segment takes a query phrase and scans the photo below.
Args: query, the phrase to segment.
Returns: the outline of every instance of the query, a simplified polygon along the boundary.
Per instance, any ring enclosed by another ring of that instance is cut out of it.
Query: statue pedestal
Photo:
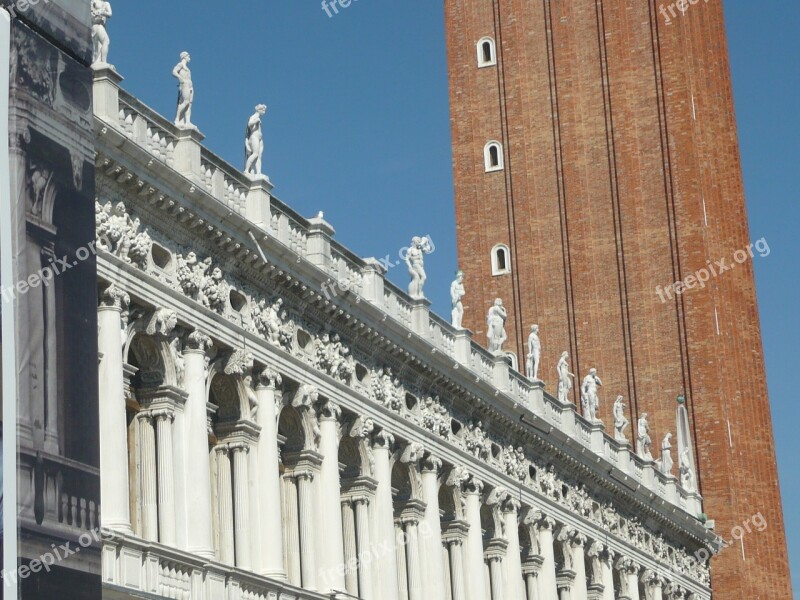
[[[271,217],[271,192],[273,185],[266,176],[248,176],[251,182],[246,201],[246,217],[255,224],[260,226],[264,229],[268,228]]]
[[[460,329],[455,332],[455,345],[454,356],[455,360],[464,365],[469,366],[471,362],[471,351],[472,331],[465,329]]]
[[[431,302],[425,298],[419,298],[411,300],[411,327],[414,332],[423,337],[429,337],[430,329],[430,308]]]

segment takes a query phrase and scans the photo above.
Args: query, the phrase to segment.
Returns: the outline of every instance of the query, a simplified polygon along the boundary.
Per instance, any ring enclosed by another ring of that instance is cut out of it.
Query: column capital
[[[372,433],[372,444],[374,449],[386,449],[391,452],[395,443],[395,437],[385,429],[380,429],[382,430]]]
[[[142,421],[151,421],[153,418],[153,412],[150,410],[141,410],[136,413],[136,418]]]
[[[184,351],[190,353],[200,353],[205,354],[212,346],[212,341],[209,336],[198,330],[191,331],[186,338]]]
[[[665,585],[665,581],[662,576],[661,576],[651,569],[644,569],[640,576],[640,580],[646,585],[644,586],[661,588]]]
[[[104,309],[112,309],[121,312],[126,309],[127,309],[130,303],[130,296],[124,291],[120,289],[117,285],[112,283],[101,292],[99,302],[99,308]]]
[[[282,382],[282,375],[272,368],[267,366],[254,371],[254,381],[256,390],[265,389],[269,389],[274,390],[281,386]]]
[[[322,399],[317,406],[318,419],[321,421],[339,421],[341,417],[342,411],[341,407],[333,401],[329,399]]]
[[[230,452],[240,452],[249,453],[250,449],[250,445],[246,442],[242,441],[236,441],[228,444]]]
[[[371,435],[375,428],[375,422],[369,417],[360,416],[355,421],[350,429],[349,436],[355,439],[367,439]]]
[[[228,444],[218,444],[218,445],[214,447],[214,451],[218,454],[225,454],[225,455],[229,454],[230,450],[230,448]]]
[[[538,510],[530,512],[526,520],[526,524],[531,524],[540,530],[548,530],[553,531],[556,526],[556,520],[543,512]]]
[[[587,536],[577,531],[573,531],[570,537],[570,542],[573,547],[584,547],[588,540]]]
[[[433,473],[438,474],[442,467],[442,460],[428,452],[427,452],[423,458],[421,462],[421,469],[422,473]]]
[[[150,411],[153,419],[157,421],[160,420],[168,420],[171,422],[175,420],[175,413],[173,409],[167,408],[157,408]]]
[[[637,564],[633,561],[635,560],[622,556],[620,556],[616,561],[615,566],[618,570],[627,574],[632,575],[637,573],[639,568]]]

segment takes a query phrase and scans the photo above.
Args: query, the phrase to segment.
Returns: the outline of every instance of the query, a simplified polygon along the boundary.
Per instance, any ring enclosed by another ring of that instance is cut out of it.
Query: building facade
[[[357,598],[368,600],[629,600],[710,599],[708,555],[719,539],[703,523],[701,497],[671,474],[633,453],[630,444],[616,439],[531,381],[430,311],[427,299],[413,299],[386,280],[379,260],[359,258],[334,239],[334,228],[320,216],[306,220],[273,196],[268,178],[242,173],[202,145],[202,134],[194,127],[175,125],[120,88],[121,76],[105,64],[94,69],[97,271],[103,547],[102,566],[104,597],[221,600]]]
[[[9,164],[11,196],[10,219],[11,274],[12,286],[3,288],[3,311],[14,310],[14,327],[3,331],[3,343],[15,345],[16,369],[3,375],[15,379],[16,423],[17,481],[16,500],[6,500],[6,510],[17,510],[17,531],[4,531],[5,535],[17,537],[18,572],[3,572],[6,593],[11,597],[13,579],[22,598],[64,597],[89,600],[100,596],[100,542],[89,533],[99,527],[100,502],[97,374],[96,271],[94,256],[94,137],[89,4],[74,0],[52,0],[47,3],[24,4],[3,1],[11,16],[11,43],[9,113]],[[40,561],[46,554],[54,560],[45,572]],[[64,552],[57,561],[52,553],[56,547]]]
[[[770,523],[763,535],[749,537],[713,560],[712,587],[724,599],[790,599],[792,594],[753,275],[754,244],[749,238],[721,2],[632,2],[621,0],[555,2],[445,0],[459,260],[468,284],[465,325],[485,340],[485,311],[498,296],[508,309],[509,347],[523,364],[530,325],[539,324],[546,380],[562,351],[568,351],[578,377],[596,367],[608,396],[624,395],[632,423],[647,412],[656,440],[673,430],[674,398],[684,396],[691,416],[700,485],[708,513],[723,535],[761,512]],[[611,423],[612,406],[600,406],[600,417]],[[579,403],[578,385],[573,387],[572,401]]]

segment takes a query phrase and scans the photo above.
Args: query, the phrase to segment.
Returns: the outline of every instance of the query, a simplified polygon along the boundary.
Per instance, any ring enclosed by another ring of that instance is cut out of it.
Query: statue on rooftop
[[[92,0],[91,5],[92,28],[91,33],[93,48],[93,54],[92,65],[107,65],[110,40],[106,27],[107,19],[112,17],[111,3],[103,0]]]
[[[531,326],[531,331],[528,338],[528,351],[526,359],[526,373],[528,378],[535,381],[538,381],[538,372],[540,363],[541,347],[541,342],[538,334],[539,330],[539,326],[535,324]]]
[[[627,442],[627,439],[624,434],[625,429],[629,426],[629,421],[625,415],[625,406],[622,395],[619,395],[616,399],[613,406],[613,414],[615,431],[614,432],[615,440],[622,442]]]
[[[455,280],[451,284],[450,291],[452,308],[451,315],[451,324],[456,329],[462,329],[462,323],[464,311],[463,305],[461,300],[465,294],[464,277],[463,271],[457,271]]]
[[[668,432],[662,440],[661,449],[660,471],[666,475],[671,475],[674,464],[671,454],[672,445],[671,442],[672,434]]]
[[[572,388],[572,379],[576,376],[569,371],[568,360],[569,355],[567,351],[564,351],[559,360],[556,367],[559,381],[558,386],[558,400],[562,403],[569,403],[569,393]]]
[[[599,407],[599,398],[597,392],[598,387],[602,386],[602,382],[598,376],[596,368],[591,368],[587,376],[583,380],[581,388],[581,399],[583,411],[583,416],[592,423],[599,423],[600,421],[597,415]]]
[[[507,338],[507,334],[504,327],[507,316],[507,312],[503,304],[502,299],[497,298],[494,303],[490,308],[487,315],[487,328],[488,348],[491,353],[498,354],[502,352],[502,347]]]
[[[652,442],[649,432],[648,413],[642,413],[638,421],[637,444],[636,453],[641,459],[652,461],[653,459],[651,452]]]
[[[409,295],[414,299],[420,299],[424,298],[423,288],[427,277],[424,266],[424,254],[430,254],[433,250],[430,243],[430,238],[427,236],[422,237],[414,236],[406,253],[405,259],[411,278],[408,289]]]
[[[258,176],[262,175],[262,160],[264,148],[262,125],[261,119],[267,113],[267,106],[264,104],[258,104],[255,108],[255,112],[249,119],[246,130],[246,138],[245,143],[246,157],[245,174],[249,175]]]
[[[687,445],[683,450],[679,457],[679,473],[681,485],[686,491],[692,493],[696,491],[695,484],[694,466],[692,463],[691,449]]]
[[[178,127],[186,129],[194,127],[191,122],[191,115],[194,96],[194,90],[191,72],[188,65],[191,60],[190,54],[185,51],[181,53],[179,62],[174,68],[172,72],[173,76],[177,78],[179,83],[179,92],[176,118],[175,123]]]

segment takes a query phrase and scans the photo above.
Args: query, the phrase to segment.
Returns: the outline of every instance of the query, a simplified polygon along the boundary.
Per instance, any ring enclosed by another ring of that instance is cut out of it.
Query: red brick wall
[[[524,343],[530,324],[540,324],[543,350],[541,376],[555,392],[554,366],[562,350],[570,350],[572,370],[581,378],[594,366],[603,380],[601,416],[608,425],[614,396],[624,394],[633,424],[641,412],[649,412],[655,448],[667,431],[675,431],[675,397],[684,393],[693,423],[705,509],[723,536],[760,511],[769,528],[746,535],[743,562],[741,546],[727,549],[712,563],[714,595],[724,599],[792,599],[751,261],[713,279],[709,285],[663,303],[654,289],[685,277],[749,244],[721,0],[699,1],[667,25],[657,2],[622,0],[445,0],[459,259],[466,276],[465,325],[485,342],[485,314],[494,297],[502,297],[509,311],[509,345],[524,365]],[[490,250],[498,242],[511,247],[513,275],[491,276]],[[483,145],[494,138],[504,144],[505,170],[484,173]],[[485,35],[497,41],[498,67],[477,68],[476,43]]]

